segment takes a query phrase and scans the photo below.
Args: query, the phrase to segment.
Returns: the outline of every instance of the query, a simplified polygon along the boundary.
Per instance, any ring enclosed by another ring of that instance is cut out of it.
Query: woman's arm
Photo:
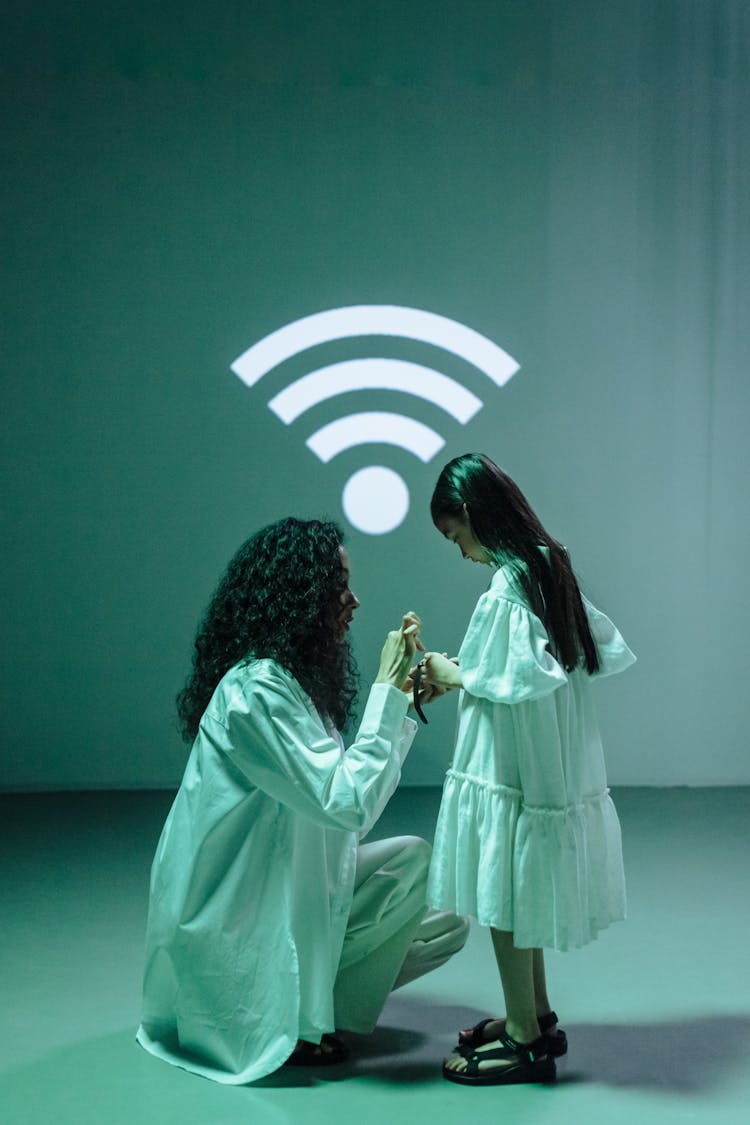
[[[204,718],[203,733],[250,781],[280,803],[321,824],[356,831],[367,830],[398,783],[402,761],[411,745],[414,730],[405,733],[404,723],[407,701],[402,689],[417,642],[418,623],[407,614],[400,628],[389,633],[383,648],[378,676],[371,690],[359,730],[347,753],[342,755],[338,740],[328,731],[295,680],[271,661],[262,661],[253,669],[238,672],[239,682],[220,706],[211,707]]]

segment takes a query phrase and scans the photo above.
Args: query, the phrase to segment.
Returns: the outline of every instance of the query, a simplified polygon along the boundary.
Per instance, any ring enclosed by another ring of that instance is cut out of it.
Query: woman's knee
[[[405,854],[409,859],[415,870],[423,873],[426,878],[429,869],[432,853],[432,849],[429,843],[422,838],[414,836],[407,836],[402,838]]]
[[[381,842],[386,846],[389,853],[388,859],[383,863],[383,867],[413,888],[426,886],[432,852],[430,844],[425,840],[416,836],[401,836]]]

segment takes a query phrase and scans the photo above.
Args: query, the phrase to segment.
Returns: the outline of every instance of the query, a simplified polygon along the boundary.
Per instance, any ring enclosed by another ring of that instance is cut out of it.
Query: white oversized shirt
[[[379,683],[372,687],[357,736],[345,754],[339,734],[325,722],[296,680],[271,659],[236,665],[223,677],[202,719],[177,796],[163,828],[152,867],[142,1021],[137,1038],[146,1049],[170,1062],[224,1083],[243,1084],[277,1070],[294,1048],[297,1040],[333,1031],[333,986],[352,900],[358,838],[374,824],[397,785],[417,725],[406,717],[407,697],[396,688]]]

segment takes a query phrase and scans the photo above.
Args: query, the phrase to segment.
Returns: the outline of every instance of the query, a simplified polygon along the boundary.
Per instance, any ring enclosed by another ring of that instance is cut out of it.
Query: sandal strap
[[[472,1048],[486,1042],[482,1038],[481,1034],[485,1027],[494,1020],[495,1017],[486,1017],[471,1027],[468,1036],[459,1031],[459,1045],[463,1048]]]
[[[513,1060],[518,1059],[523,1066],[531,1066],[540,1059],[546,1057],[548,1053],[544,1036],[539,1037],[531,1043],[525,1044],[520,1043],[504,1033],[496,1039],[500,1046],[496,1047],[489,1047],[484,1050],[465,1050],[461,1052],[467,1063],[465,1074],[470,1078],[480,1075],[479,1063],[496,1060]]]
[[[349,1054],[349,1050],[343,1042],[335,1035],[326,1033],[322,1037],[319,1044],[305,1040],[299,1040],[294,1050],[287,1060],[287,1065],[308,1066],[329,1065],[345,1061]]]
[[[509,1049],[511,1054],[515,1053],[526,1063],[530,1065],[534,1063],[548,1054],[548,1050],[545,1036],[541,1035],[532,1042],[525,1044],[519,1043],[506,1033],[499,1037],[500,1041]]]
[[[469,1034],[465,1035],[459,1031],[459,1041],[462,1046],[473,1046],[485,1042],[481,1038],[481,1034],[484,1029],[489,1023],[494,1021],[497,1017],[486,1017],[478,1022],[469,1029]],[[555,1010],[538,1017],[538,1022],[541,1033],[545,1033],[559,1023],[559,1018]]]

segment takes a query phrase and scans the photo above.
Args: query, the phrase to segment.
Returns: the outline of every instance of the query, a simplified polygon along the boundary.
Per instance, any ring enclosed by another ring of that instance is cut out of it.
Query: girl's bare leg
[[[533,973],[536,1017],[547,1015],[553,1010],[548,997],[545,971],[544,954],[542,948],[535,948],[533,952]],[[554,1027],[547,1030],[554,1031]]]
[[[506,1020],[497,1022],[512,1038],[521,1043],[528,1043],[537,1039],[540,1034],[536,1011],[534,949],[517,949],[513,943],[513,933],[506,931],[499,931],[491,928],[491,937],[501,979],[506,1008]],[[447,1069],[462,1072],[467,1068],[466,1059],[460,1055],[451,1055],[444,1064]],[[484,1063],[480,1060],[477,1067],[481,1071],[487,1068],[496,1070],[506,1065],[512,1065],[512,1060],[505,1061],[491,1060]],[[488,1041],[487,1046],[477,1046],[476,1052],[480,1057],[484,1049],[492,1049],[492,1043]],[[536,973],[541,972],[541,983],[545,992],[543,959]],[[484,1033],[490,1035],[493,1027],[489,1024]]]
[[[532,949],[532,969],[535,1013],[537,1017],[546,1015],[552,1010],[547,991],[544,955],[542,948]],[[482,1032],[482,1038],[486,1041],[492,1041],[505,1031],[506,1021],[503,1017],[492,1021],[485,1026]],[[464,1029],[464,1034],[469,1035],[471,1028]],[[556,1025],[547,1031],[554,1032]],[[493,935],[499,931],[492,930]]]
[[[500,931],[492,928],[491,933],[494,951],[500,974],[506,1006],[506,1031],[513,1038],[522,1043],[532,1042],[540,1035],[536,1014],[533,949],[517,949],[513,942],[513,934],[508,931]]]

